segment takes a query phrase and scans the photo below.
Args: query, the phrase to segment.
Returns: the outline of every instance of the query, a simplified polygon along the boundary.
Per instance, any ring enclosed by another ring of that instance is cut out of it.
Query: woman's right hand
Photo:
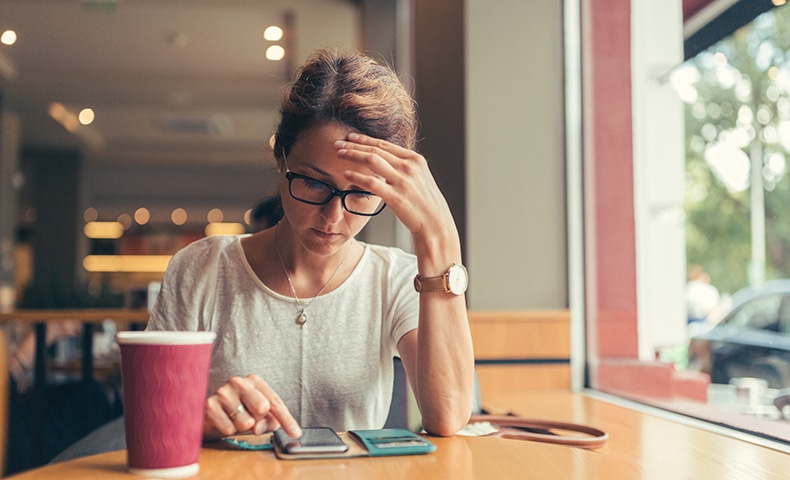
[[[277,393],[259,375],[251,374],[245,377],[233,377],[206,400],[204,431],[204,439],[211,440],[244,432],[251,432],[257,435],[282,427],[290,437],[299,438],[302,433],[301,428]]]

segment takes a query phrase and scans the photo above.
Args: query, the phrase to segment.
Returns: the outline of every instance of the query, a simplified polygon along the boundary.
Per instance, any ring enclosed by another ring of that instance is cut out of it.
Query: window
[[[766,330],[777,331],[778,325],[779,310],[782,302],[782,296],[778,294],[774,294],[756,298],[746,303],[732,312],[732,314],[721,322],[724,325],[740,328],[746,328],[758,330]]]
[[[714,404],[713,400],[730,396],[718,394],[730,386],[725,383],[711,385],[708,375],[696,375],[679,362],[659,361],[656,356],[669,348],[683,349],[688,340],[683,289],[686,261],[685,223],[688,217],[682,201],[685,193],[684,159],[689,146],[684,149],[682,126],[683,108],[676,89],[674,100],[666,94],[672,83],[671,72],[684,61],[675,42],[683,40],[679,24],[676,32],[666,26],[677,24],[680,7],[673,2],[627,2],[613,1],[596,2],[594,10],[581,3],[581,34],[583,159],[583,267],[588,385],[595,389],[707,420],[784,442],[790,442],[790,423],[780,420],[778,410],[764,416],[744,415],[731,404]],[[782,170],[777,139],[790,134],[790,100],[785,99],[790,76],[787,81],[766,94],[776,103],[776,109],[754,108],[747,124],[748,107],[732,104],[724,108],[704,105],[697,114],[722,117],[726,108],[733,108],[736,122],[723,128],[702,126],[711,140],[734,140],[741,131],[760,139],[759,130],[787,110],[788,119],[767,132],[775,144],[762,150],[762,163],[753,171],[773,178],[775,189],[790,191],[790,180],[777,174]],[[790,272],[773,264],[761,271],[759,255],[752,258],[751,248],[728,250],[722,245],[742,238],[729,230],[710,236],[706,251],[717,254],[721,261],[741,262],[728,273],[729,281],[744,286],[754,279],[790,277]],[[778,295],[748,306],[731,322],[766,329],[758,334],[764,336],[779,328],[778,315],[787,315]],[[790,240],[790,221],[777,222],[787,209],[778,207],[770,210],[766,232],[777,240],[765,249],[767,257],[785,251],[782,242]],[[771,62],[784,62],[786,48],[773,48],[769,41],[750,43],[743,48],[763,55],[763,74],[784,81],[782,69],[770,70]],[[761,227],[750,223],[751,210],[738,211],[745,201],[729,201],[723,195],[707,215],[725,217],[746,216],[748,229]],[[756,376],[762,371],[780,372],[776,349],[766,352],[749,375]],[[744,98],[756,93],[741,86],[736,93]],[[730,70],[736,85],[742,76]],[[740,147],[754,154],[748,142]],[[727,54],[714,57],[716,61],[727,60]],[[721,288],[728,294],[736,291],[729,286]],[[756,80],[742,84],[755,87]],[[724,175],[713,180],[724,182]],[[750,246],[754,237],[746,236]],[[675,128],[680,123],[681,137]]]

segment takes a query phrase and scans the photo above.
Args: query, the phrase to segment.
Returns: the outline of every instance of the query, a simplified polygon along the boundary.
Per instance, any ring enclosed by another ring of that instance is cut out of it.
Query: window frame
[[[632,74],[632,34],[632,1],[626,0],[579,1],[565,0],[565,32],[578,28],[579,36],[566,34],[566,116],[569,282],[569,299],[572,318],[572,384],[575,390],[583,390],[676,414],[678,420],[698,419],[716,430],[723,422],[733,436],[785,451],[790,451],[790,436],[783,424],[710,407],[707,403],[709,380],[708,376],[676,371],[674,365],[645,357],[640,338],[644,337],[645,325],[639,321],[640,309],[638,259],[640,244],[635,186],[635,143]],[[578,69],[579,84],[571,78]]]

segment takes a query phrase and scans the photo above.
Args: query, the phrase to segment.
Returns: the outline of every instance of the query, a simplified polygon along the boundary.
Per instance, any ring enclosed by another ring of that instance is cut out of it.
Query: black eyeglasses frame
[[[341,198],[341,203],[344,209],[348,212],[355,215],[372,217],[377,215],[383,211],[387,204],[382,201],[378,209],[372,213],[362,213],[349,209],[346,204],[346,196],[350,194],[358,194],[371,195],[376,196],[372,193],[367,191],[354,189],[348,190],[340,190],[327,183],[305,175],[295,173],[289,170],[286,162],[286,170],[285,174],[289,184],[289,193],[291,197],[300,202],[312,205],[324,205],[328,203],[336,196]],[[292,188],[292,183],[294,179],[301,179],[320,184],[324,186],[329,190],[330,194],[326,199],[320,202],[309,201],[294,195]]]

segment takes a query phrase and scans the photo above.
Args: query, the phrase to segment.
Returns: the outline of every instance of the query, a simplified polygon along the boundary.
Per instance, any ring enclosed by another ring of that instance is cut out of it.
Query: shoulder
[[[192,262],[196,260],[221,256],[239,242],[240,237],[236,236],[210,236],[195,241],[186,246],[181,249],[174,255],[173,260],[177,264],[185,261]]]
[[[417,272],[417,259],[415,255],[396,247],[389,247],[371,244],[366,244],[365,260],[366,268],[371,269],[374,275],[386,280],[388,284],[393,285],[410,284],[414,276]]]
[[[179,250],[179,252],[201,252],[218,251],[226,248],[238,242],[243,236],[227,235],[215,235],[202,238],[193,242]]]
[[[167,268],[166,277],[176,277],[180,282],[189,277],[196,279],[206,276],[215,276],[223,264],[239,262],[229,262],[225,260],[234,256],[236,251],[241,249],[238,236],[209,236],[193,242],[179,250],[172,258]]]
[[[416,269],[417,260],[415,255],[396,247],[390,247],[372,244],[365,244],[368,257],[372,263],[383,266],[388,269],[400,270],[405,269],[409,270]]]
[[[164,275],[159,295],[151,315],[150,325],[154,325],[154,329],[184,329],[189,330],[198,328],[196,322],[203,317],[201,312],[211,305],[217,288],[218,278],[224,277],[223,264],[232,264],[224,259],[231,255],[240,237],[226,236],[210,236],[193,242],[179,250],[172,258]]]

